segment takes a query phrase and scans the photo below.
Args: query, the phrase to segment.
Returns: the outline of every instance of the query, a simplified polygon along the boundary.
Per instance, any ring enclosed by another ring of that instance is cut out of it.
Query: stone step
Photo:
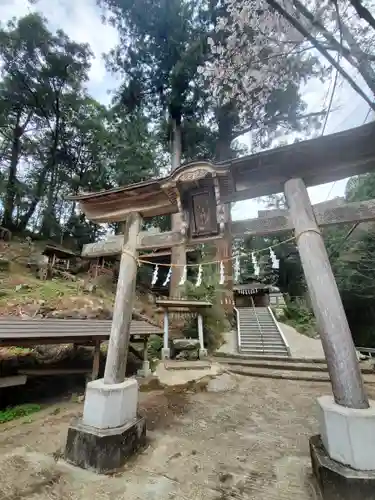
[[[219,361],[227,359],[240,360],[250,361],[257,360],[264,360],[264,356],[251,355],[243,354],[237,353],[239,354],[229,353],[215,353],[212,355],[216,358],[220,358]],[[312,364],[316,363],[319,364],[323,364],[327,361],[323,358],[295,358],[289,357],[287,361],[289,363],[300,363],[298,362]],[[281,361],[285,361],[284,357],[282,357],[275,355],[277,356],[267,356],[267,361],[274,361],[276,362]]]
[[[277,336],[281,338],[281,336],[279,332],[275,330],[263,330],[261,331],[253,329],[254,330],[249,330],[243,331],[245,330],[240,331],[241,336],[248,335],[257,335],[261,336],[261,334],[266,335],[273,335]]]
[[[246,320],[254,320],[256,321],[258,319],[262,321],[266,321],[274,323],[273,319],[269,316],[263,316],[265,317],[260,316],[248,315],[244,315],[240,317],[240,319],[241,321]]]
[[[228,370],[233,373],[245,376],[256,377],[261,378],[280,379],[304,381],[317,382],[330,382],[329,374],[325,372],[309,372],[301,370],[281,370],[257,367],[250,367],[232,366],[228,365]],[[375,384],[375,374],[364,375],[364,381],[368,384]]]
[[[246,332],[241,332],[241,337],[248,337],[246,336],[255,337],[265,337],[270,336],[282,338],[279,332],[271,331],[261,332],[250,331]]]
[[[256,332],[241,332],[241,338],[244,337],[249,337],[253,338],[260,337],[258,338],[267,337],[271,337],[282,338],[279,332],[262,332],[264,333]]]
[[[266,340],[262,342],[263,341],[258,340],[252,341],[242,341],[241,339],[241,346],[245,346],[249,345],[258,347],[269,346],[285,347],[285,345],[283,342],[279,341],[270,340],[266,341]]]
[[[252,321],[242,321],[240,324],[241,327],[254,326],[258,327],[258,329],[260,325],[261,328],[264,327],[277,329],[276,325],[273,323],[267,323]]]
[[[266,346],[272,346],[285,347],[284,343],[277,341],[273,340],[263,341],[264,342],[256,341],[252,341],[246,340],[248,341],[241,341],[241,345],[242,347],[251,346],[261,347]]]
[[[241,338],[265,338],[270,337],[277,338],[281,338],[280,334],[277,332],[265,332],[261,334],[259,332],[257,333],[252,332],[246,333],[248,332],[242,333],[241,331]]]
[[[240,316],[240,320],[247,319],[252,319],[250,320],[256,319],[254,320],[258,319],[264,321],[270,321],[274,322],[270,315],[260,315],[246,314]]]
[[[252,354],[259,355],[265,354],[276,355],[281,355],[288,354],[287,350],[281,346],[279,347],[270,347],[268,346],[261,349],[257,348],[248,347],[242,348],[241,346],[241,353],[243,353],[249,355],[254,355]]]
[[[262,351],[249,349],[246,349],[242,350],[241,348],[241,353],[245,355],[253,356],[257,356],[261,358],[263,358],[267,357],[267,359],[277,356],[279,358],[288,358],[288,353],[286,350],[282,350],[266,349]]]
[[[247,359],[223,358],[218,362],[231,366],[239,366],[253,368],[267,368],[273,370],[301,371],[314,372],[328,372],[327,364],[325,362],[311,363],[305,361],[289,362],[293,358],[288,358],[288,360],[282,360],[274,361],[267,359]],[[375,375],[375,371],[368,367],[361,367],[362,374],[371,374]]]
[[[226,360],[224,359],[242,360],[249,361],[260,360],[264,360],[264,356],[248,355],[243,354],[225,353],[215,353],[212,355],[216,358],[220,358],[219,363],[221,359]],[[327,361],[323,358],[295,358],[289,357],[287,361],[291,364],[292,363],[300,363],[298,362],[312,364],[316,363],[319,364],[323,364]],[[285,361],[284,357],[274,356],[267,356],[267,361],[273,361],[277,362],[280,361]]]
[[[244,328],[255,328],[259,330],[259,326],[258,323],[241,323],[240,327],[243,329]],[[274,325],[268,324],[270,325],[261,324],[260,327],[263,331],[264,328],[272,328],[273,330],[277,330],[276,326]]]
[[[268,335],[253,335],[245,336],[241,335],[241,341],[244,340],[255,341],[259,341],[266,340],[264,341],[271,340],[276,340],[281,342],[284,343],[281,337],[277,335],[274,335],[270,334]]]
[[[261,326],[261,328],[260,329],[258,325],[240,325],[240,328],[241,332],[252,331],[274,331],[279,333],[279,330],[271,325],[269,326]]]

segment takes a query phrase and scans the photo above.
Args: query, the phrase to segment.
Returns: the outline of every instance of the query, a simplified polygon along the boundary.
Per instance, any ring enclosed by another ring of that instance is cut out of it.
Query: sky
[[[100,10],[97,6],[95,0],[38,0],[36,6],[30,6],[28,0],[0,0],[0,21],[5,22],[13,17],[20,17],[36,9],[41,12],[48,21],[51,30],[62,29],[74,40],[83,43],[89,43],[94,54],[88,86],[89,91],[97,100],[107,104],[110,99],[110,91],[117,87],[119,82],[114,76],[106,71],[103,55],[116,45],[118,36],[115,28],[102,23]],[[366,117],[369,121],[373,117],[368,114],[368,105],[347,84],[340,82],[337,87],[333,104],[335,111],[330,114],[325,133],[329,134],[364,124]],[[306,86],[304,93],[309,106],[308,111],[321,110],[330,87],[329,81],[323,83],[316,81],[312,81]],[[341,180],[336,182],[309,188],[309,193],[312,203],[318,203],[344,194],[346,180]],[[257,210],[263,208],[261,204],[254,199],[236,203],[232,209],[233,220],[257,216]],[[250,145],[249,138],[245,136],[242,140],[246,144]]]

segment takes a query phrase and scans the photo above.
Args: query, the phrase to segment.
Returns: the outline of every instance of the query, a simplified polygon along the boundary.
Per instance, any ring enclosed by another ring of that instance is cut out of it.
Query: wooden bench
[[[101,342],[109,340],[112,322],[108,320],[51,319],[10,319],[0,319],[0,347],[8,347],[12,346],[29,347],[37,345],[56,344],[90,345],[94,346],[93,366],[92,373],[92,379],[96,379],[99,373],[100,347]],[[163,336],[163,330],[144,321],[132,320],[130,328],[130,343],[143,343],[143,355],[140,355],[139,351],[129,344],[129,350],[143,361],[147,360],[147,344],[148,340],[151,335]],[[47,374],[52,375],[51,370]],[[29,370],[30,374],[33,370]]]

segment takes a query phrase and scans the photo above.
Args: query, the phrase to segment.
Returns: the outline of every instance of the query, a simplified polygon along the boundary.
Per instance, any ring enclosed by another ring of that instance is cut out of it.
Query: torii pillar
[[[305,184],[301,179],[292,179],[285,183],[285,193],[291,220],[295,228],[295,235],[302,264],[327,363],[332,386],[333,396],[323,396],[318,398],[320,435],[310,438],[310,448],[313,468],[324,500],[369,500],[375,497],[375,401],[369,401],[366,394],[353,340],[322,236],[316,221]]]
[[[145,444],[146,431],[145,420],[138,416],[138,384],[136,379],[125,379],[127,354],[129,345],[130,331],[135,294],[137,267],[137,240],[141,225],[141,218],[139,214],[133,213],[128,216],[125,227],[119,274],[105,369],[104,378],[87,383],[86,389],[83,418],[69,427],[65,453],[65,459],[74,465],[101,473],[106,473],[118,469],[137,449]]]

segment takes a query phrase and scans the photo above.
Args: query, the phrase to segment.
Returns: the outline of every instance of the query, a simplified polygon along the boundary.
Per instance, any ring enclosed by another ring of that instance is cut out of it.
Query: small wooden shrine
[[[78,257],[77,253],[74,251],[57,244],[51,242],[46,244],[43,250],[42,254],[48,257],[48,264],[50,268],[55,268],[63,270],[69,270],[72,261]]]
[[[272,287],[266,284],[254,281],[246,284],[235,285],[233,288],[234,301],[236,308],[257,306],[266,307],[270,305],[270,294]]]

